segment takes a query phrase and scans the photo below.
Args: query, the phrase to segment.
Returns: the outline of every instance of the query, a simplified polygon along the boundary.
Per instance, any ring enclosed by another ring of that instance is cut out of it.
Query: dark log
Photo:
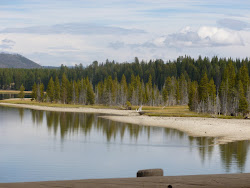
[[[163,170],[161,169],[146,169],[144,170],[139,170],[137,173],[137,177],[142,177],[157,176],[163,176]]]
[[[145,111],[140,111],[139,114],[142,115],[146,113]]]

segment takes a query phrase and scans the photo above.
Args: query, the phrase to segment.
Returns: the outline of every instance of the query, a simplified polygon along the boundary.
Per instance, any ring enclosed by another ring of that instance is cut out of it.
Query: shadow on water
[[[80,133],[86,136],[90,134],[94,130],[100,132],[105,136],[108,143],[119,139],[121,141],[124,139],[125,135],[129,135],[129,139],[135,142],[140,138],[140,134],[146,134],[148,140],[152,139],[153,140],[158,138],[157,135],[163,135],[167,139],[171,139],[159,144],[155,143],[151,146],[158,147],[170,147],[171,145],[177,147],[180,142],[182,147],[184,146],[190,148],[190,150],[197,150],[203,164],[206,160],[210,161],[214,150],[216,146],[214,144],[214,138],[204,137],[192,137],[178,130],[165,128],[156,127],[142,126],[132,124],[116,122],[106,119],[100,118],[98,114],[78,113],[41,111],[31,110],[33,123],[39,126],[43,123],[44,113],[46,118],[48,131],[56,135],[60,133],[61,140],[65,140],[66,135],[72,135]],[[240,141],[221,145],[218,146],[218,147],[223,167],[229,173],[233,165],[236,166],[238,172],[244,172],[249,146],[249,141]],[[23,117],[23,111],[19,108],[19,113],[21,120]],[[138,143],[142,146],[145,143]]]

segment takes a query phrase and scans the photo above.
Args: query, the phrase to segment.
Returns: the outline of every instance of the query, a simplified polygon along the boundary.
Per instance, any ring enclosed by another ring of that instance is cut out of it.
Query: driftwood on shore
[[[137,112],[141,115],[143,115],[147,112],[143,111]]]
[[[143,111],[142,110],[142,106],[140,106],[137,111],[137,108],[136,111],[137,112],[141,115],[145,114],[147,112]]]

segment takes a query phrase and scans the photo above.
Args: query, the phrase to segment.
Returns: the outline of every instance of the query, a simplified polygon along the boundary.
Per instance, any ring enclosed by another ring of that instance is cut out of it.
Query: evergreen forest
[[[130,104],[140,106],[140,105],[155,106],[188,105],[190,110],[200,113],[219,114],[235,116],[241,115],[245,116],[250,110],[250,89],[249,76],[250,62],[248,58],[244,59],[240,59],[222,58],[214,57],[210,59],[206,57],[202,58],[201,56],[197,59],[187,56],[180,57],[173,61],[169,61],[165,62],[160,59],[148,61],[150,62],[141,61],[136,57],[132,63],[120,63],[108,60],[104,63],[99,63],[95,61],[90,65],[86,67],[80,64],[73,67],[67,67],[63,65],[56,69],[43,68],[33,69],[24,69],[4,68],[0,69],[0,89],[14,89],[19,90],[21,86],[27,90],[32,90],[32,98],[40,102],[54,102],[66,104],[97,104],[122,106]]]

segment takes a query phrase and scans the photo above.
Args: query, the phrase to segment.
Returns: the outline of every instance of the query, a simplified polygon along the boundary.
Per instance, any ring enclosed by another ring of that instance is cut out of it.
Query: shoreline
[[[0,188],[24,188],[43,187],[50,188],[55,187],[62,188],[66,187],[71,188],[85,187],[92,188],[98,187],[102,188],[115,187],[138,187],[169,187],[170,184],[174,188],[176,187],[181,188],[201,188],[205,187],[214,188],[223,187],[228,188],[249,187],[250,183],[250,173],[242,173],[240,174],[223,174],[201,175],[175,176],[159,176],[151,177],[129,178],[124,178],[102,179],[97,179],[75,180],[49,181],[39,182],[32,182],[10,183],[0,183]]]
[[[81,107],[77,108],[57,107],[50,107],[33,105],[21,104],[0,103],[1,106],[4,106],[20,108],[25,108],[37,110],[64,112],[94,113],[103,114],[107,116],[100,116],[101,118],[105,118],[110,120],[124,123],[128,123],[146,126],[152,126],[170,128],[178,130],[184,132],[190,136],[199,137],[214,137],[216,142],[215,144],[222,144],[235,141],[250,140],[250,120],[242,119],[223,119],[213,118],[191,117],[166,117],[144,116],[140,116],[137,112],[130,110],[106,109],[101,109]]]

